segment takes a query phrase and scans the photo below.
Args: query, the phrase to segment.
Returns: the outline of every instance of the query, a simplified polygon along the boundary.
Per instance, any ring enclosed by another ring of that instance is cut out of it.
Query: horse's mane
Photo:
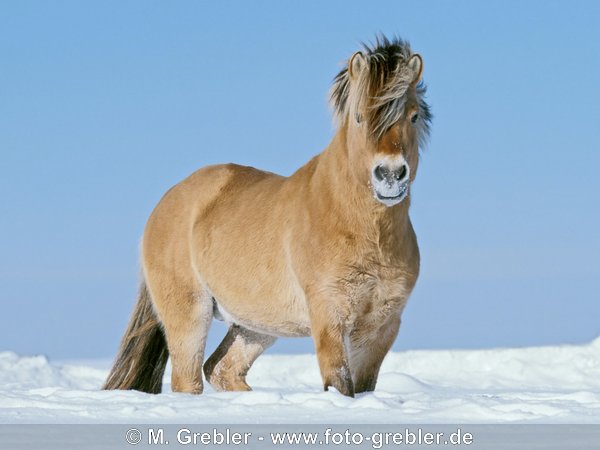
[[[351,82],[348,66],[341,70],[334,80],[330,95],[335,116],[340,124],[344,124],[349,116],[365,122],[371,137],[377,141],[382,137],[385,132],[402,117],[407,97],[406,93],[415,76],[414,71],[407,65],[412,53],[408,42],[396,37],[391,40],[382,35],[376,38],[375,44],[371,45],[363,43],[361,54],[365,64],[358,74],[354,74]],[[419,117],[417,124],[419,141],[422,144],[428,135],[431,116],[430,109],[424,99],[426,87],[421,80],[417,86],[417,100],[420,106]]]

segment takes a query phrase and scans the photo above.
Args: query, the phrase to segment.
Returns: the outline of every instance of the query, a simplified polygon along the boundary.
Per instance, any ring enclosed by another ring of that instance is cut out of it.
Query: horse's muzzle
[[[409,188],[409,169],[408,165],[404,163],[396,167],[391,167],[387,165],[383,164],[378,165],[373,169],[371,182],[374,190],[374,197],[379,201],[388,207],[393,206],[403,201],[408,194]]]

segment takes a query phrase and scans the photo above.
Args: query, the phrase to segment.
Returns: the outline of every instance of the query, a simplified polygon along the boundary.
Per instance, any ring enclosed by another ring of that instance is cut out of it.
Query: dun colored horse
[[[332,386],[345,395],[374,390],[380,366],[397,335],[402,311],[418,277],[419,251],[409,216],[410,188],[417,172],[420,147],[428,133],[430,114],[424,99],[425,88],[421,80],[423,61],[403,40],[382,38],[353,55],[335,79],[330,96],[339,128],[328,147],[289,177],[232,164],[203,167],[168,191],[150,216],[143,235],[142,250],[143,278],[139,298],[104,389],[134,389],[158,394],[169,354],[172,361],[172,390],[198,394],[203,391],[203,376],[217,390],[250,390],[245,378],[255,359],[279,337],[312,336],[325,390]],[[229,322],[228,332],[216,351],[204,362],[205,341],[213,317]]]

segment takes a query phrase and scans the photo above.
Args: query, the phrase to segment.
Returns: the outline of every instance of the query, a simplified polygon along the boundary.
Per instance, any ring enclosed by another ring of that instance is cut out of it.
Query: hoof
[[[345,396],[354,397],[355,392],[353,382],[349,371],[345,368],[340,368],[333,373],[326,377],[324,383],[324,390],[328,391],[330,386],[332,387]]]
[[[377,379],[373,377],[368,379],[358,380],[356,384],[355,385],[355,393],[371,392],[375,390],[376,383]]]

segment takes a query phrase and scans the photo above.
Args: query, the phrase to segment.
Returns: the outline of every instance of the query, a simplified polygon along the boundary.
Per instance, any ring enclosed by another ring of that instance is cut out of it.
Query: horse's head
[[[409,193],[410,184],[415,178],[419,157],[419,146],[423,144],[428,133],[431,116],[428,105],[424,101],[425,87],[421,80],[423,62],[421,56],[412,53],[408,44],[400,39],[389,40],[381,36],[372,47],[365,45],[363,51],[355,53],[335,79],[331,95],[332,101],[339,124],[345,130],[351,168],[355,176],[369,184],[374,198],[387,206],[393,206],[403,201]]]

